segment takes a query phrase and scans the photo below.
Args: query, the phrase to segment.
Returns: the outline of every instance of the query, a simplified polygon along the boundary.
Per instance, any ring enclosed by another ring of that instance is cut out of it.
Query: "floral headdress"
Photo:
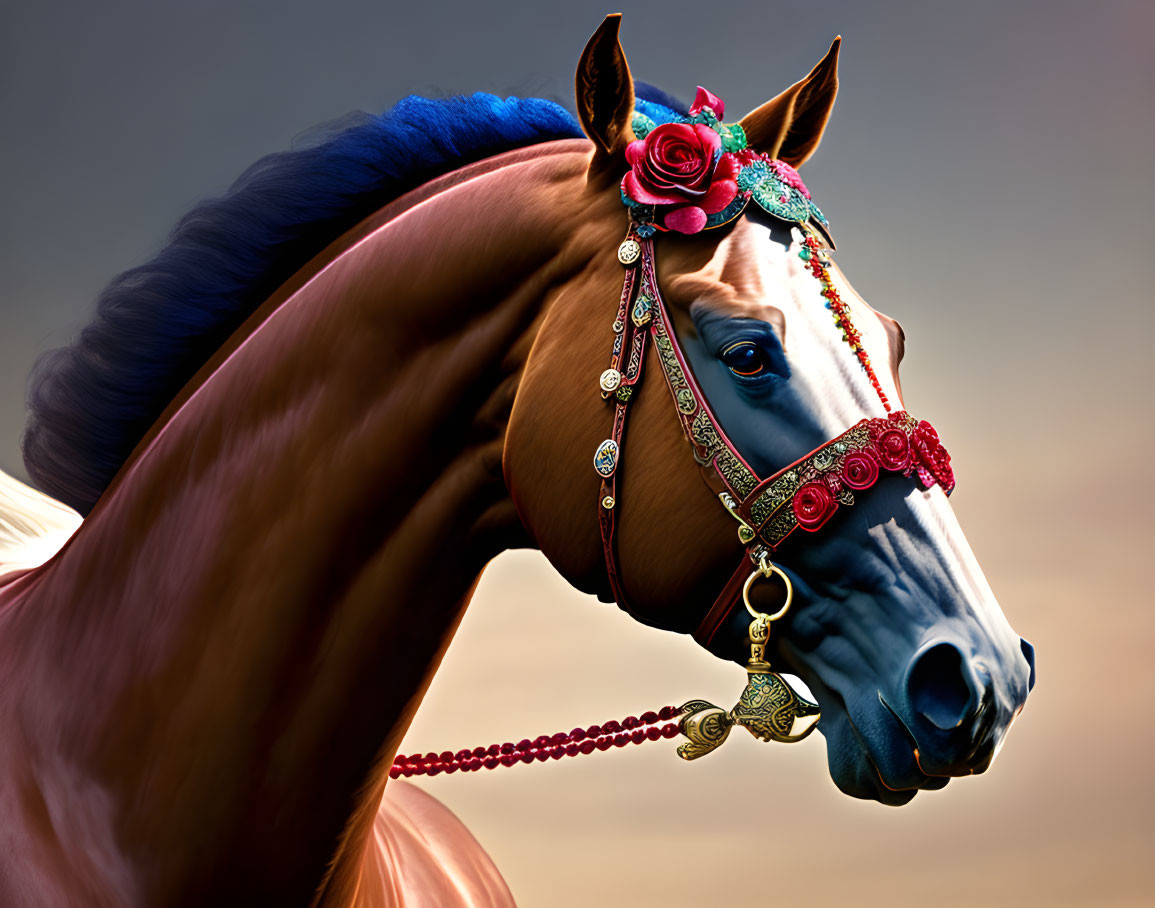
[[[659,230],[692,234],[727,223],[740,215],[751,198],[770,214],[799,224],[814,220],[824,227],[829,226],[796,170],[788,164],[748,148],[745,132],[739,123],[723,124],[724,102],[700,85],[687,116],[679,115],[662,106],[638,100],[631,124],[637,140],[627,146],[626,157],[631,169],[621,181],[622,201],[629,207],[640,236],[648,236]]]
[[[829,259],[814,225],[827,229],[828,223],[795,169],[787,163],[750,149],[742,124],[723,124],[724,102],[700,86],[687,116],[679,115],[658,104],[637,100],[632,125],[636,138],[624,152],[631,168],[621,181],[621,198],[630,211],[631,231],[618,249],[619,261],[628,267],[641,260],[645,276],[629,317],[638,328],[651,323],[657,296],[653,271],[651,238],[657,230],[692,234],[724,224],[739,216],[751,199],[772,216],[797,225],[797,255],[819,283],[824,301],[844,339],[861,365],[888,416],[866,420],[776,477],[791,486],[780,498],[791,502],[793,519],[787,532],[798,526],[812,533],[826,523],[841,503],[853,502],[852,490],[867,489],[877,481],[880,468],[917,476],[926,488],[938,483],[948,495],[956,484],[949,456],[930,423],[913,420],[904,410],[894,411],[873,367],[850,312],[829,272]],[[615,385],[602,391],[617,393],[619,401],[627,402],[638,376],[631,379],[614,365]],[[627,327],[623,309],[615,323],[615,364],[628,346],[619,335]],[[617,440],[607,440],[612,456],[604,464],[595,457],[595,468],[604,476],[611,475],[616,465]],[[697,406],[690,392],[683,390],[677,401],[693,414]],[[751,489],[775,488],[775,480],[766,480]],[[686,423],[687,437],[696,438],[694,424]],[[685,385],[684,379],[670,380],[671,389]],[[751,527],[764,523],[751,513]],[[714,436],[721,437],[721,428],[714,424]],[[623,306],[631,300],[628,292],[623,295]]]

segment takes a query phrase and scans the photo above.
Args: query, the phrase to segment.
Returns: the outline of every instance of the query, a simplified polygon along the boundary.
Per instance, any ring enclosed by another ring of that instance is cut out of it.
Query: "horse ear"
[[[837,94],[837,60],[842,38],[836,37],[826,55],[806,77],[744,117],[740,121],[751,147],[796,167],[806,161],[818,147]]]
[[[580,58],[576,74],[576,105],[583,130],[596,146],[595,163],[603,163],[607,157],[620,159],[627,144],[634,139],[631,124],[634,101],[633,82],[626,59],[618,38],[621,14],[612,14],[607,16],[588,42]]]

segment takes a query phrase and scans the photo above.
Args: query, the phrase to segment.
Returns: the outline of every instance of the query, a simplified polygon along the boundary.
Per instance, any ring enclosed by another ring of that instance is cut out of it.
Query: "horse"
[[[0,586],[0,795],[4,808],[0,901],[5,904],[512,904],[510,893],[463,828],[415,789],[390,781],[391,762],[488,561],[510,547],[538,548],[569,582],[660,630],[694,634],[714,656],[746,664],[753,628],[733,585],[754,567],[754,616],[782,606],[787,578],[795,601],[765,645],[770,661],[799,676],[817,696],[832,781],[848,795],[896,805],[988,767],[1034,682],[1033,652],[1005,619],[951,511],[939,448],[912,473],[884,469],[850,505],[791,498],[801,529],[769,547],[752,505],[702,483],[707,464],[680,407],[696,407],[749,475],[779,477],[899,412],[903,330],[859,297],[811,230],[752,206],[712,228],[719,177],[699,207],[661,222],[625,216],[623,180],[636,170],[638,113],[685,123],[673,99],[633,81],[612,15],[596,31],[578,60],[575,117],[553,102],[482,95],[438,101],[410,98],[319,143],[258,162],[228,194],[188,214],[157,259],[116,279],[76,343],[43,359],[32,377],[24,462],[42,491],[8,495],[9,537],[40,543],[39,554],[9,544]],[[838,40],[811,73],[726,131],[785,179],[816,150],[836,96]],[[603,373],[614,338],[651,336],[613,322],[621,306],[636,304],[638,279],[652,281],[657,361],[623,396]],[[609,428],[628,401],[629,436]],[[895,423],[921,445],[926,430]]]

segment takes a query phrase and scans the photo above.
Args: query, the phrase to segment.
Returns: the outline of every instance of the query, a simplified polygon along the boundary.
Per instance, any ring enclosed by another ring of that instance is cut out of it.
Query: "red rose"
[[[800,487],[793,499],[793,511],[801,528],[814,533],[826,523],[837,509],[837,503],[827,486],[823,482],[812,481]]]
[[[954,489],[956,484],[953,469],[950,464],[950,456],[943,450],[944,457],[940,458],[934,469],[934,474],[943,490],[949,496]]]
[[[955,480],[950,455],[942,445],[936,441],[932,445],[929,439],[925,437],[916,439],[916,446],[920,463],[920,474],[928,474],[923,477],[924,483],[928,486],[934,483],[925,481],[928,476],[939,484],[948,495],[955,487]],[[933,437],[937,440],[937,432]]]
[[[953,489],[954,478],[950,463],[950,456],[940,441],[936,431],[927,421],[921,421],[912,434],[915,451],[922,467],[946,490]]]
[[[892,471],[906,470],[910,463],[910,445],[907,435],[903,430],[896,428],[888,428],[881,432],[875,440],[875,450],[882,467]]]
[[[626,157],[631,169],[622,180],[622,190],[631,199],[645,205],[676,206],[664,214],[664,227],[683,233],[696,233],[705,226],[707,216],[724,210],[737,195],[738,164],[732,154],[721,154],[721,137],[712,128],[699,124],[668,123],[657,126],[642,140],[636,140],[627,146]]]
[[[869,451],[863,450],[852,452],[845,457],[842,468],[842,479],[845,485],[851,489],[860,490],[870,488],[877,480],[879,473],[879,466],[877,458]]]
[[[919,422],[912,434],[914,445],[920,459],[929,466],[933,464],[935,452],[942,447],[937,432],[929,422],[924,420]]]

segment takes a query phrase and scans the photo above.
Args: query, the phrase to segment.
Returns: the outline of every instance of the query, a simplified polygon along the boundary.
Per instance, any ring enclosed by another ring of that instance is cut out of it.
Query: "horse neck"
[[[62,554],[48,567],[14,583],[13,595],[30,606],[8,610],[3,645],[34,681],[20,707],[32,716],[27,754],[68,753],[71,766],[104,793],[103,840],[119,842],[150,903],[218,893],[224,881],[278,903],[318,890],[332,861],[341,879],[329,879],[334,901],[347,895],[389,763],[485,563],[506,546],[528,544],[504,485],[500,464],[507,416],[548,289],[582,263],[568,261],[540,206],[557,206],[584,170],[585,156],[568,148],[536,154],[421,198],[324,267],[250,331],[150,437]],[[41,783],[45,801],[67,814],[75,804],[63,780],[49,777]]]

